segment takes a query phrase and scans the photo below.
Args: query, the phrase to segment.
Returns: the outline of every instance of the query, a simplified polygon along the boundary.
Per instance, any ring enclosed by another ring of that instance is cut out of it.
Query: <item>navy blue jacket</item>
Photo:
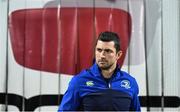
[[[112,77],[109,81],[106,81],[103,77],[99,68],[96,63],[88,70],[83,70],[82,72],[77,75],[73,77],[69,84],[69,86],[67,90],[64,95],[58,111],[62,111],[69,110],[67,111],[74,110],[87,110],[85,111],[97,110],[104,111],[102,110],[109,111],[115,110],[122,111],[130,111],[128,110],[136,111],[140,111],[140,104],[138,96],[139,89],[137,83],[135,79],[127,73],[122,71],[117,67]]]

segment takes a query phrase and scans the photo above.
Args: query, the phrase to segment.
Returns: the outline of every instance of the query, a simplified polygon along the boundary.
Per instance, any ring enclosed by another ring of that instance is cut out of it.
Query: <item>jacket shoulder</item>
[[[121,71],[122,76],[129,79],[133,81],[136,81],[136,79],[130,74],[124,71]]]
[[[125,79],[129,80],[132,85],[132,86],[138,94],[139,92],[139,87],[137,82],[135,78],[130,74],[124,71],[122,71],[120,72],[124,75],[122,76],[124,80]]]
[[[82,70],[81,72],[72,77],[71,81],[69,82],[74,85],[79,85],[85,78],[86,77],[90,76],[89,75],[89,74],[88,70]]]

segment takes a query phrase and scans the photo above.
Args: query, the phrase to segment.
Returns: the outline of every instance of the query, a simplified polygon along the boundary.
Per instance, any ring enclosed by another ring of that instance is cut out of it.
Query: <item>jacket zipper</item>
[[[108,88],[111,88],[111,85],[109,81],[108,86]]]

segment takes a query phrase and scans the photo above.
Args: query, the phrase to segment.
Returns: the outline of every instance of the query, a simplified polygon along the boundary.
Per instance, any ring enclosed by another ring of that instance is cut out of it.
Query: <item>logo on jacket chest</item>
[[[120,82],[120,86],[127,89],[131,88],[130,83],[131,82],[127,80],[123,80]]]
[[[90,87],[94,86],[94,82],[92,81],[87,81],[86,84],[86,86],[90,86]]]

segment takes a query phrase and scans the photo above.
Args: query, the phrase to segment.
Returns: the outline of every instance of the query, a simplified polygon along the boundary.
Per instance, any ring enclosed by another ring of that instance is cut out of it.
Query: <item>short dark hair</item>
[[[97,41],[99,40],[106,42],[114,41],[112,42],[114,42],[114,46],[116,50],[116,52],[120,51],[120,39],[117,33],[108,31],[104,31],[106,32],[101,32],[98,37]],[[97,46],[97,42],[96,43]]]

